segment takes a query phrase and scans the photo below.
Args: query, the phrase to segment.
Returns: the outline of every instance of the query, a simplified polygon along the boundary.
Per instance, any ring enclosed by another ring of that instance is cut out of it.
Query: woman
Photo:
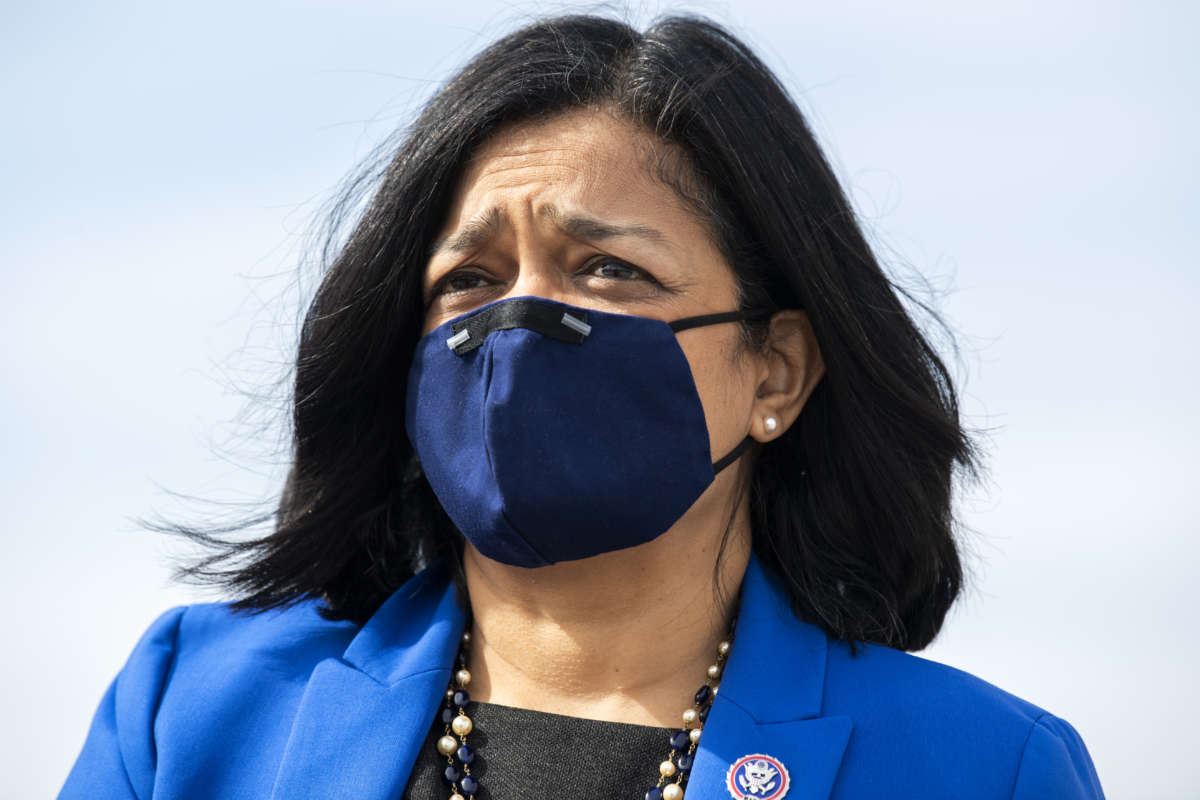
[[[320,285],[301,333],[294,398],[294,462],[271,536],[241,544],[191,532],[217,551],[191,571],[237,590],[240,601],[170,609],[149,628],[103,699],[62,797],[605,798],[1102,798],[1085,745],[1067,722],[968,674],[907,654],[932,641],[962,584],[950,505],[954,469],[975,464],[947,373],[878,266],[801,114],[767,69],[732,35],[697,17],[668,17],[641,34],[616,21],[573,15],[537,22],[489,46],[432,99],[392,158],[377,193]]]

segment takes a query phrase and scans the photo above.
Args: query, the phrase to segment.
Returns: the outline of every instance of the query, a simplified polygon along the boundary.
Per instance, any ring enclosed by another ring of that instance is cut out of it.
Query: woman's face
[[[425,273],[424,292],[427,308],[423,332],[489,302],[521,296],[536,296],[591,309],[668,321],[691,316],[738,309],[735,276],[705,228],[674,193],[649,174],[641,156],[654,142],[642,130],[602,112],[579,109],[545,121],[519,123],[503,129],[486,142],[466,166]],[[713,459],[728,453],[751,431],[757,385],[764,373],[761,358],[742,347],[738,324],[722,324],[679,332],[677,339],[688,360],[706,416]],[[726,470],[717,482],[729,481],[734,471]]]

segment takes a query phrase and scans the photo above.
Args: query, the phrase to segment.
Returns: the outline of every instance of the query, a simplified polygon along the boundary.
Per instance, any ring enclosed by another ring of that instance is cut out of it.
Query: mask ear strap
[[[770,315],[759,312],[733,311],[688,317],[668,323],[672,331],[677,333],[687,329],[715,324],[761,318]]]
[[[731,452],[713,464],[714,474],[718,474],[728,466],[737,460],[754,441],[751,436],[746,436]]]
[[[692,328],[716,324],[769,317],[770,313],[743,311],[733,311],[694,316],[681,319],[668,323],[669,327],[675,333]],[[754,442],[751,436],[746,436],[731,452],[713,464],[714,475],[719,473],[728,466],[736,461]]]

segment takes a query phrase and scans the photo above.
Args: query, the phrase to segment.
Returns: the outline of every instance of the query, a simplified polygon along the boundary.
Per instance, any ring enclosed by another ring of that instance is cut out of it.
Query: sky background
[[[1197,679],[1195,456],[1197,452],[1196,302],[1200,69],[1192,42],[1200,7],[1186,2],[914,2],[614,4],[640,28],[660,11],[697,10],[732,28],[776,70],[807,115],[890,269],[908,283],[924,275],[958,336],[959,354],[949,353],[969,426],[988,429],[988,481],[960,498],[973,583],[927,657],[968,670],[1065,718],[1081,731],[1110,798],[1200,797],[1200,759],[1196,759]],[[163,609],[214,595],[169,582],[170,557],[185,552],[133,521],[157,513],[201,520],[207,509],[177,503],[169,491],[235,502],[270,499],[282,476],[272,385],[291,356],[297,314],[313,283],[299,263],[309,234],[339,182],[471,54],[533,15],[598,6],[530,3],[197,3],[0,4],[0,448],[0,530],[9,567],[0,592],[9,631],[0,670],[2,797],[42,797],[56,793],[79,750],[99,699],[142,631]]]

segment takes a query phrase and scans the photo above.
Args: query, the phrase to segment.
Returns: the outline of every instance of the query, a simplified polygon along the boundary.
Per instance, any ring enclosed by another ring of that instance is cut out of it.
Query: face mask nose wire
[[[584,337],[587,337],[591,331],[591,326],[585,322],[580,320],[568,313],[563,313],[561,320],[562,325],[574,331]]]
[[[531,298],[521,298],[493,304],[454,323],[451,327],[452,335],[445,340],[446,345],[455,355],[463,356],[481,347],[488,336],[495,331],[517,329],[531,330],[549,338],[568,343],[582,344],[592,331],[587,312],[582,309],[574,309],[569,313],[563,312],[560,306]]]

